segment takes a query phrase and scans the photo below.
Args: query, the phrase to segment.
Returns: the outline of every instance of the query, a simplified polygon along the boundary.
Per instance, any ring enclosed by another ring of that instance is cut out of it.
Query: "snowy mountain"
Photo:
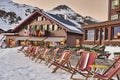
[[[60,5],[56,7],[49,11],[46,12],[57,15],[65,18],[65,19],[72,20],[81,24],[82,25],[86,25],[94,23],[98,23],[99,22],[95,19],[89,16],[84,17],[81,15],[77,13],[67,6],[65,5]]]
[[[0,0],[0,29],[8,32],[12,29],[13,29],[24,20],[34,11],[37,9],[38,11],[38,9],[40,10],[39,8],[31,6],[24,4],[19,4],[14,2],[10,0]],[[61,17],[65,17],[64,18],[69,20],[70,21],[76,23],[77,21],[77,25],[79,23],[82,25],[87,25],[92,23],[96,23],[97,22],[94,18],[87,16],[88,17],[84,17],[78,14],[72,10],[72,9],[65,5],[62,5],[58,6],[52,10],[46,12],[57,15]]]
[[[37,9],[37,8],[23,4],[21,4],[15,3],[10,0],[0,0],[0,29],[1,29],[5,31],[12,29],[15,27],[17,26],[15,25],[17,25],[29,15],[36,9]]]

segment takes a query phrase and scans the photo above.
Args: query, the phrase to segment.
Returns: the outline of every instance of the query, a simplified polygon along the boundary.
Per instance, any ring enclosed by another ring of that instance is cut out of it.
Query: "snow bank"
[[[114,58],[114,54],[112,53],[116,52],[120,52],[120,47],[116,46],[106,46],[105,51],[109,51],[111,54],[109,58],[109,59],[113,59]]]
[[[17,49],[19,48],[8,48],[6,49],[0,49],[0,80],[70,80],[70,76],[71,74],[65,71],[60,69],[55,73],[51,73],[53,69],[53,67],[49,68],[47,68],[49,67],[45,65],[44,62],[39,64],[32,61],[27,57],[25,57],[23,53],[17,53]]]

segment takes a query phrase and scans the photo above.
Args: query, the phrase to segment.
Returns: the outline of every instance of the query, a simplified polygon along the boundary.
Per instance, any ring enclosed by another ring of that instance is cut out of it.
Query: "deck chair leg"
[[[48,61],[47,60],[45,64],[47,65],[51,62]]]
[[[69,61],[66,65],[68,66],[66,68],[68,72],[72,73],[72,71],[73,71],[70,63]]]
[[[68,62],[68,66],[71,71],[73,71],[71,66],[70,62]]]
[[[57,72],[55,71],[58,70],[60,66],[59,65],[57,66],[56,67],[52,72],[53,73]]]
[[[48,67],[50,68],[53,64],[51,63]]]
[[[74,70],[70,78],[71,79],[72,79],[74,74],[75,74],[75,70]]]
[[[48,65],[47,61],[45,64]]]
[[[27,57],[29,53],[25,52],[24,55],[25,53],[25,57]]]
[[[38,57],[35,61],[35,64],[38,60]]]
[[[51,60],[48,58],[45,63],[47,66],[49,64]]]
[[[90,74],[91,73],[88,73],[85,79],[86,80],[87,80]]]
[[[31,58],[32,62],[35,58],[33,57]]]
[[[117,79],[120,80],[119,75],[117,75]]]
[[[36,56],[36,58],[35,63],[38,61],[40,54]]]
[[[42,61],[42,59],[41,59],[39,63],[43,62]]]

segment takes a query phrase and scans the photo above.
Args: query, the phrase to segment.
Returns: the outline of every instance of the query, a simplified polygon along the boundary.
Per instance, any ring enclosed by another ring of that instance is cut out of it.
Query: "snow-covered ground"
[[[118,46],[106,46],[105,51],[110,51],[108,52],[112,54],[110,55],[109,59],[114,59],[114,54],[112,53],[116,52],[120,52],[120,47]]]
[[[44,62],[40,63],[36,63],[27,57],[26,58],[22,52],[19,52],[18,54],[17,50],[21,47],[16,47],[18,48],[12,48],[0,49],[0,80],[70,80],[70,78],[71,74],[63,70],[59,69],[58,69],[56,73],[50,73],[52,72],[54,67],[53,66],[49,68],[48,67]],[[84,79],[82,76],[78,75],[77,75],[74,77]],[[118,79],[113,79],[116,80]]]
[[[17,49],[19,48],[8,48],[6,49],[0,49],[0,80],[70,80],[70,76],[71,74],[60,69],[55,73],[51,73],[53,69],[53,67],[47,68],[49,67],[45,65],[43,61],[43,63],[36,63],[33,61],[32,61],[27,57],[25,57],[23,53],[17,53]]]

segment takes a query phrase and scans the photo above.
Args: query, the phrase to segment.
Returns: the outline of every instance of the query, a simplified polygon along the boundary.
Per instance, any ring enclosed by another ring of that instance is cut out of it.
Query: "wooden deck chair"
[[[94,77],[97,78],[99,79],[97,80],[111,80],[113,76],[120,72],[120,57],[108,68],[102,75],[98,73],[97,74],[96,72]],[[118,78],[117,76],[118,80],[120,80],[119,77]],[[119,75],[120,75],[120,74],[119,73]]]
[[[38,53],[36,55],[35,60],[36,58],[35,62],[37,62],[39,60],[39,56],[40,58],[43,53],[44,53],[45,49],[46,48],[39,48]]]
[[[48,56],[48,52],[49,54],[50,49],[46,48],[48,49],[45,49],[43,53],[38,55],[37,60],[37,62],[40,58],[40,62],[38,63],[41,63],[44,59],[45,61]]]
[[[34,46],[31,46],[28,50],[24,51],[25,56],[29,56],[30,53],[33,52]]]
[[[33,46],[33,49],[32,50],[28,55],[29,58],[35,53],[37,46]]]
[[[90,66],[88,65],[91,65],[95,63],[95,61],[97,54],[96,52],[88,52],[86,51],[82,53],[80,59],[79,59],[77,64],[75,68],[73,68],[73,72],[70,78],[72,79],[74,74],[76,73],[80,73],[82,76],[86,77],[87,80],[89,74],[91,74],[90,70],[91,70]],[[86,72],[88,73],[85,73]]]
[[[44,59],[46,61],[48,59],[49,53],[51,49],[46,49],[42,55],[40,59],[41,59],[40,62],[41,63]]]
[[[59,49],[60,48],[55,48],[57,49],[54,49],[53,53],[50,55],[46,61],[47,66],[55,57]]]
[[[25,45],[23,45],[23,47],[22,45],[20,49],[18,49],[18,53],[20,51],[23,51],[25,47]]]
[[[21,51],[24,53],[28,52],[32,47],[32,45],[28,45],[28,47],[27,47],[23,50]]]
[[[60,68],[65,70],[69,72],[71,68],[70,62],[70,58],[72,53],[72,51],[68,50],[64,50],[57,59],[56,59],[51,63],[49,67],[53,65],[55,66],[54,70],[51,72],[54,73]]]
[[[38,53],[40,47],[38,46],[35,47],[33,52],[31,52],[30,57],[33,57],[30,59],[34,60]]]

